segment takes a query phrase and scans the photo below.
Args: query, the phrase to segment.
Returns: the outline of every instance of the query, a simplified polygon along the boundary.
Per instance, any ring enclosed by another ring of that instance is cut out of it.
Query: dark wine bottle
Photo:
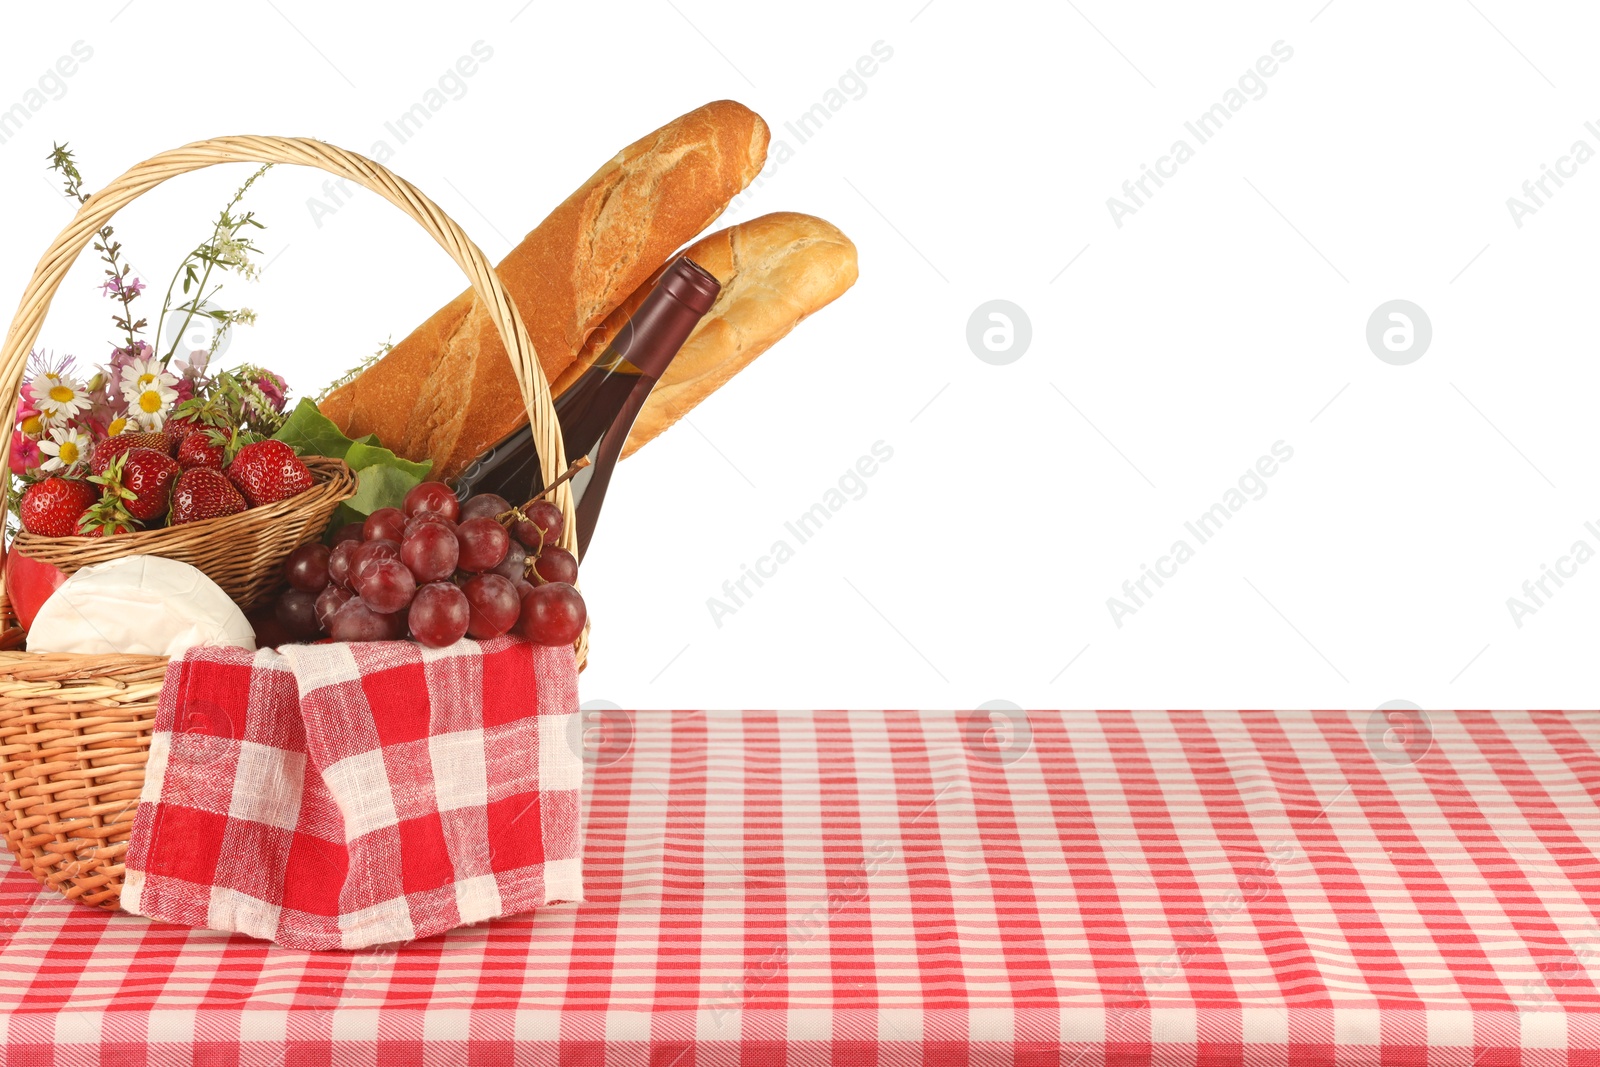
[[[586,552],[613,470],[634,422],[654,386],[694,328],[714,302],[721,288],[715,276],[682,256],[665,271],[655,287],[596,362],[554,402],[569,462],[586,455],[592,462],[571,480],[577,519],[577,535],[580,559]],[[497,493],[517,505],[537,495],[545,487],[530,426],[524,426],[475,460],[457,477],[455,489],[461,499],[475,493]]]

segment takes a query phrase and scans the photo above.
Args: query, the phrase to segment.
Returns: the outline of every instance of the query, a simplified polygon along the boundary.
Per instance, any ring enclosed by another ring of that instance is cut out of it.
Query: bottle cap
[[[658,283],[658,290],[665,292],[687,307],[698,316],[703,316],[712,306],[720,290],[720,282],[706,270],[686,257],[679,257],[666,271]]]
[[[650,379],[658,379],[697,324],[713,304],[721,286],[714,276],[686,258],[680,257],[666,269],[650,293],[607,348],[611,362],[623,361],[632,366],[632,372]]]

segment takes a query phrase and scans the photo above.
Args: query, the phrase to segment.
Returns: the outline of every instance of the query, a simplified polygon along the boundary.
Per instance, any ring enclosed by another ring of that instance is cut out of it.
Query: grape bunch
[[[289,585],[276,602],[275,618],[292,641],[313,640],[324,634],[335,641],[413,639],[429,647],[445,647],[467,636],[482,640],[513,632],[540,645],[562,646],[576,642],[586,621],[586,606],[575,585],[578,570],[575,555],[558,545],[565,521],[558,507],[541,499],[516,510],[498,494],[478,494],[463,502],[442,482],[423,482],[407,493],[402,508],[386,507],[338,530],[331,546],[315,542],[298,547],[286,560],[283,574]]]

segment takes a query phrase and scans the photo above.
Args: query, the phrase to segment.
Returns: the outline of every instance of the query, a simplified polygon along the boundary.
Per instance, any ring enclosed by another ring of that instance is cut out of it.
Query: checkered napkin
[[[276,651],[199,647],[171,663],[165,681],[126,863],[123,908],[164,922],[240,932],[304,950],[351,949],[427,937],[458,926],[582,897],[580,816],[581,756],[577,743],[576,663],[571,651],[502,638],[432,650],[406,642],[300,645]]]

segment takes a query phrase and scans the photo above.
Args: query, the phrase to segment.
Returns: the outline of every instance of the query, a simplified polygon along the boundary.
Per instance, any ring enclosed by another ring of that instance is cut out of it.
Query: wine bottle
[[[665,271],[649,295],[596,362],[553,403],[569,461],[588,455],[592,463],[570,480],[577,517],[577,535],[580,558],[585,554],[615,465],[634,422],[654,386],[721,291],[716,277],[682,256]],[[456,493],[463,499],[474,493],[496,493],[517,505],[537,495],[545,486],[530,426],[525,426],[476,459],[456,479]]]

